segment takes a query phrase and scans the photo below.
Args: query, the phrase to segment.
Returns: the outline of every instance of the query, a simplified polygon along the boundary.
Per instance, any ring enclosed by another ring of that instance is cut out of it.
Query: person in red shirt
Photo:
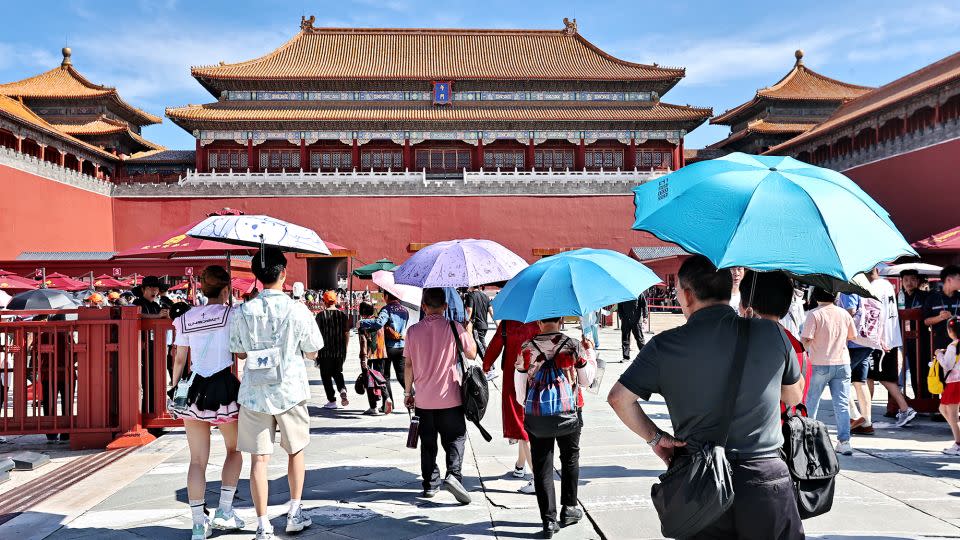
[[[503,385],[502,392],[502,415],[503,435],[511,444],[518,443],[518,455],[512,475],[517,478],[526,477],[525,464],[532,467],[528,434],[523,427],[524,407],[515,400],[515,360],[518,356],[522,345],[540,333],[538,322],[522,323],[517,321],[503,320],[499,325],[493,338],[487,348],[483,360],[483,370],[489,374],[495,369],[494,365],[497,359],[502,356]],[[536,492],[532,479],[527,484],[520,488],[519,492],[530,494]]]

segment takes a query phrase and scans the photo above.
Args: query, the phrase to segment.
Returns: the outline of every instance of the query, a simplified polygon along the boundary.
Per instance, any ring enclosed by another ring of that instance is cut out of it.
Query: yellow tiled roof
[[[439,107],[426,104],[421,106],[365,107],[309,107],[302,103],[285,107],[278,107],[275,103],[253,102],[234,103],[228,101],[166,109],[167,116],[174,120],[193,120],[217,122],[246,121],[476,121],[677,121],[704,120],[711,114],[711,109],[659,103],[651,107],[595,106],[540,106],[518,105],[490,107],[466,106]]]
[[[96,146],[76,138],[59,130],[42,118],[37,115],[19,100],[2,95],[0,95],[0,113],[4,113],[35,128],[69,142],[104,157],[115,160],[119,158],[116,156]]]
[[[752,133],[775,134],[799,134],[808,131],[817,125],[814,123],[785,123],[769,122],[765,120],[757,120],[759,121],[750,122],[747,127],[730,135],[726,138],[722,140],[712,144],[706,147],[711,149],[724,147],[730,143],[741,139]]]
[[[788,100],[843,101],[849,100],[870,92],[872,88],[847,83],[827,77],[807,68],[802,61],[802,51],[796,51],[797,61],[792,70],[775,84],[757,91],[753,99],[721,114],[711,119],[711,124],[726,124],[735,123],[736,117],[742,112],[748,109],[763,99]]]
[[[101,117],[84,124],[52,124],[55,128],[71,135],[97,135],[117,133],[128,130],[127,124],[109,119],[101,116]]]
[[[197,79],[305,80],[356,79],[381,79],[527,80],[604,80],[661,81],[678,80],[684,76],[684,70],[629,62],[613,57],[577,34],[575,21],[565,21],[567,28],[560,30],[373,29],[339,28],[316,28],[305,22],[300,33],[274,51],[262,57],[239,63],[192,67],[191,72]]]
[[[12,97],[21,97],[27,99],[86,99],[104,97],[111,99],[121,108],[125,110],[138,120],[139,125],[144,125],[160,123],[163,119],[132,106],[121,99],[115,88],[94,84],[80,74],[69,62],[69,52],[67,51],[62,65],[41,74],[18,81],[0,85],[0,94]]]

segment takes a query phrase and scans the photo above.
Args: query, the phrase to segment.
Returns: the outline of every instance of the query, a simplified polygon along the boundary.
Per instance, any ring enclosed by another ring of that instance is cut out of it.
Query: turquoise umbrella
[[[676,243],[688,251],[705,255],[719,268],[742,266],[762,271],[783,270],[798,275],[820,274],[848,282],[858,273],[870,270],[878,263],[916,254],[890,219],[889,214],[852,181],[838,172],[813,166],[789,157],[764,156],[733,153],[722,158],[696,163],[634,189],[636,209],[634,229],[649,232],[664,240]]]
[[[645,290],[662,281],[649,268],[623,254],[608,250],[596,249],[579,249],[562,253],[542,259],[529,266],[510,279],[492,303],[496,318],[524,322],[566,316],[580,316],[605,306],[636,298]]]

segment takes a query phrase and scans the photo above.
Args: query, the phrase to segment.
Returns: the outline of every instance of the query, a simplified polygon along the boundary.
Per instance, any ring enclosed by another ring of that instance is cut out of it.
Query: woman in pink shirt
[[[820,400],[825,387],[830,386],[831,397],[836,418],[838,443],[836,448],[837,454],[852,455],[852,448],[850,444],[850,417],[847,405],[850,393],[851,369],[847,342],[857,335],[851,315],[845,310],[834,304],[837,295],[816,287],[813,292],[813,298],[819,306],[808,313],[801,334],[802,341],[808,352],[813,369],[806,401],[806,405],[809,417],[816,419]]]

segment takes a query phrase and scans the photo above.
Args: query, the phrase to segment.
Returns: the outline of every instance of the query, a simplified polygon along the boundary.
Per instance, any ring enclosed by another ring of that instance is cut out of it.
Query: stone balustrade
[[[844,171],[862,165],[954,139],[960,138],[960,119],[952,119],[933,126],[917,130],[868,147],[858,149],[841,156],[837,156],[819,163],[816,165],[840,171]]]
[[[109,196],[111,195],[113,186],[110,182],[63,167],[58,164],[43,160],[31,155],[18,152],[14,149],[4,147],[0,147],[0,164],[74,187],[99,194]]]

